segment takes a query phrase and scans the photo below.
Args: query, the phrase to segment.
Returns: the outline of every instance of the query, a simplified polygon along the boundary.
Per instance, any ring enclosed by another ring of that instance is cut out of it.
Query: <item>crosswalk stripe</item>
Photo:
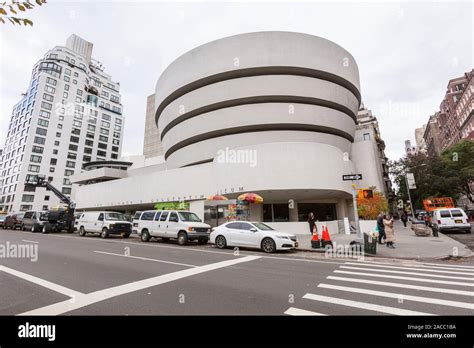
[[[387,292],[351,287],[340,286],[328,284],[323,283],[318,285],[318,287],[323,288],[342,291],[371,295],[390,298],[413,301],[434,304],[455,307],[469,309],[474,309],[474,304],[465,302],[461,302],[448,300],[425,297],[415,296],[396,293]]]
[[[472,270],[474,271],[474,266],[470,266],[456,265],[446,265],[435,263],[421,263],[424,265],[432,265],[440,267],[453,268],[463,268],[467,269]]]
[[[334,273],[339,273],[356,275],[360,275],[374,277],[388,278],[395,279],[399,279],[415,281],[434,283],[446,284],[455,285],[468,286],[473,287],[474,283],[468,283],[449,281],[433,279],[421,278],[407,277],[401,276],[397,276],[382,274],[378,274],[359,272],[336,270],[335,269]]]
[[[377,269],[370,269],[361,267],[345,266],[340,266],[341,269],[348,269],[359,270],[375,272],[380,272],[398,274],[414,275],[421,276],[425,276],[438,278],[451,279],[463,280],[474,281],[474,277],[468,277],[450,276],[434,274],[430,274],[414,272],[399,271],[395,270]]]
[[[415,311],[386,306],[344,299],[313,294],[308,294],[303,295],[303,298],[329,303],[345,306],[363,309],[367,310],[397,315],[435,315],[433,314]]]
[[[451,294],[467,296],[474,296],[474,291],[468,291],[451,289],[421,286],[409,284],[388,282],[371,280],[354,278],[342,277],[332,276],[328,276],[327,279],[343,281],[359,283],[366,284],[379,285],[392,287],[409,289],[426,291],[435,292],[439,292],[445,294]]]
[[[431,264],[421,263],[415,262],[417,263],[411,262],[404,262],[399,264],[402,266],[412,267],[420,267],[430,269],[452,270],[474,272],[474,269],[472,269],[468,266],[451,266],[453,265]],[[387,262],[367,261],[359,261],[356,263],[365,264],[372,264],[387,265],[385,266],[392,265]]]
[[[293,307],[290,307],[286,312],[285,310],[284,314],[295,316],[326,316],[326,314],[324,314],[316,312],[306,310]]]
[[[474,277],[474,273],[453,271],[451,269],[439,270],[423,268],[414,267],[392,266],[387,265],[371,264],[367,264],[356,262],[345,262],[345,264],[350,265],[362,266],[373,267],[385,268],[394,269],[402,269],[418,271],[422,271],[438,273],[458,274],[463,275],[470,275]]]

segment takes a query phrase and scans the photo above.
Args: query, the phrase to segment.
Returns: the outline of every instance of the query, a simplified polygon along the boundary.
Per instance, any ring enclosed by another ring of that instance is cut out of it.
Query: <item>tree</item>
[[[20,25],[29,26],[27,25],[33,26],[33,22],[26,18],[20,18],[16,16],[18,14],[17,10],[21,12],[25,12],[26,11],[34,8],[35,4],[29,1],[31,0],[25,1],[18,1],[12,0],[14,1],[0,3],[0,23],[5,24],[7,20],[14,25],[16,24]],[[47,0],[35,0],[35,2],[38,6],[42,6]]]
[[[465,140],[456,144],[444,152],[441,157],[445,167],[445,173],[449,179],[449,182],[455,191],[466,196],[472,204],[474,201],[474,193],[472,189],[472,184],[474,181],[474,141],[470,140]]]
[[[378,191],[373,191],[373,198],[358,198],[357,200],[358,214],[361,219],[366,220],[372,220],[376,219],[379,213],[388,211],[388,203],[384,196]]]

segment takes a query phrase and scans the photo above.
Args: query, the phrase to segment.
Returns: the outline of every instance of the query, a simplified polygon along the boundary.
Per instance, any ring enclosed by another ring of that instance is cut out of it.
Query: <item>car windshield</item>
[[[44,213],[41,213],[39,220],[42,221],[48,221],[48,213],[46,212],[42,212]]]
[[[181,212],[177,213],[179,214],[181,221],[190,222],[201,222],[201,220],[195,213],[189,212]]]
[[[124,221],[126,220],[123,214],[121,213],[106,213],[105,216],[106,220],[117,221]]]
[[[253,223],[253,225],[257,227],[260,230],[266,231],[269,230],[274,230],[274,229],[267,225],[263,223]]]

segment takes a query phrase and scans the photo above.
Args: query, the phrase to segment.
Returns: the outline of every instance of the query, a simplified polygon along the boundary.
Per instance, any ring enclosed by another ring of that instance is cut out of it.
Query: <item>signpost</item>
[[[413,221],[415,218],[415,212],[413,208],[413,205],[410,192],[410,189],[416,189],[416,185],[415,180],[413,173],[406,173],[405,177],[406,181],[408,196],[410,203],[410,207]]]
[[[357,202],[357,195],[358,193],[354,181],[363,179],[362,178],[362,174],[351,174],[347,175],[342,175],[343,181],[349,181],[349,180],[353,182],[352,187],[353,199],[353,203],[355,222],[356,226],[357,236],[356,240],[361,243],[363,244],[364,242],[361,231],[360,226],[358,213]]]

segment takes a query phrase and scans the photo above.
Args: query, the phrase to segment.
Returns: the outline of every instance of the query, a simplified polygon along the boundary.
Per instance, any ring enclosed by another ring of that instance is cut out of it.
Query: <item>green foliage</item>
[[[27,25],[33,26],[33,22],[26,18],[21,18],[17,16],[18,11],[23,12],[33,9],[36,6],[29,0],[27,1],[13,1],[0,3],[0,23],[4,24],[8,21],[14,25],[16,24],[20,25],[29,26]],[[42,6],[47,0],[35,0],[36,5]]]

